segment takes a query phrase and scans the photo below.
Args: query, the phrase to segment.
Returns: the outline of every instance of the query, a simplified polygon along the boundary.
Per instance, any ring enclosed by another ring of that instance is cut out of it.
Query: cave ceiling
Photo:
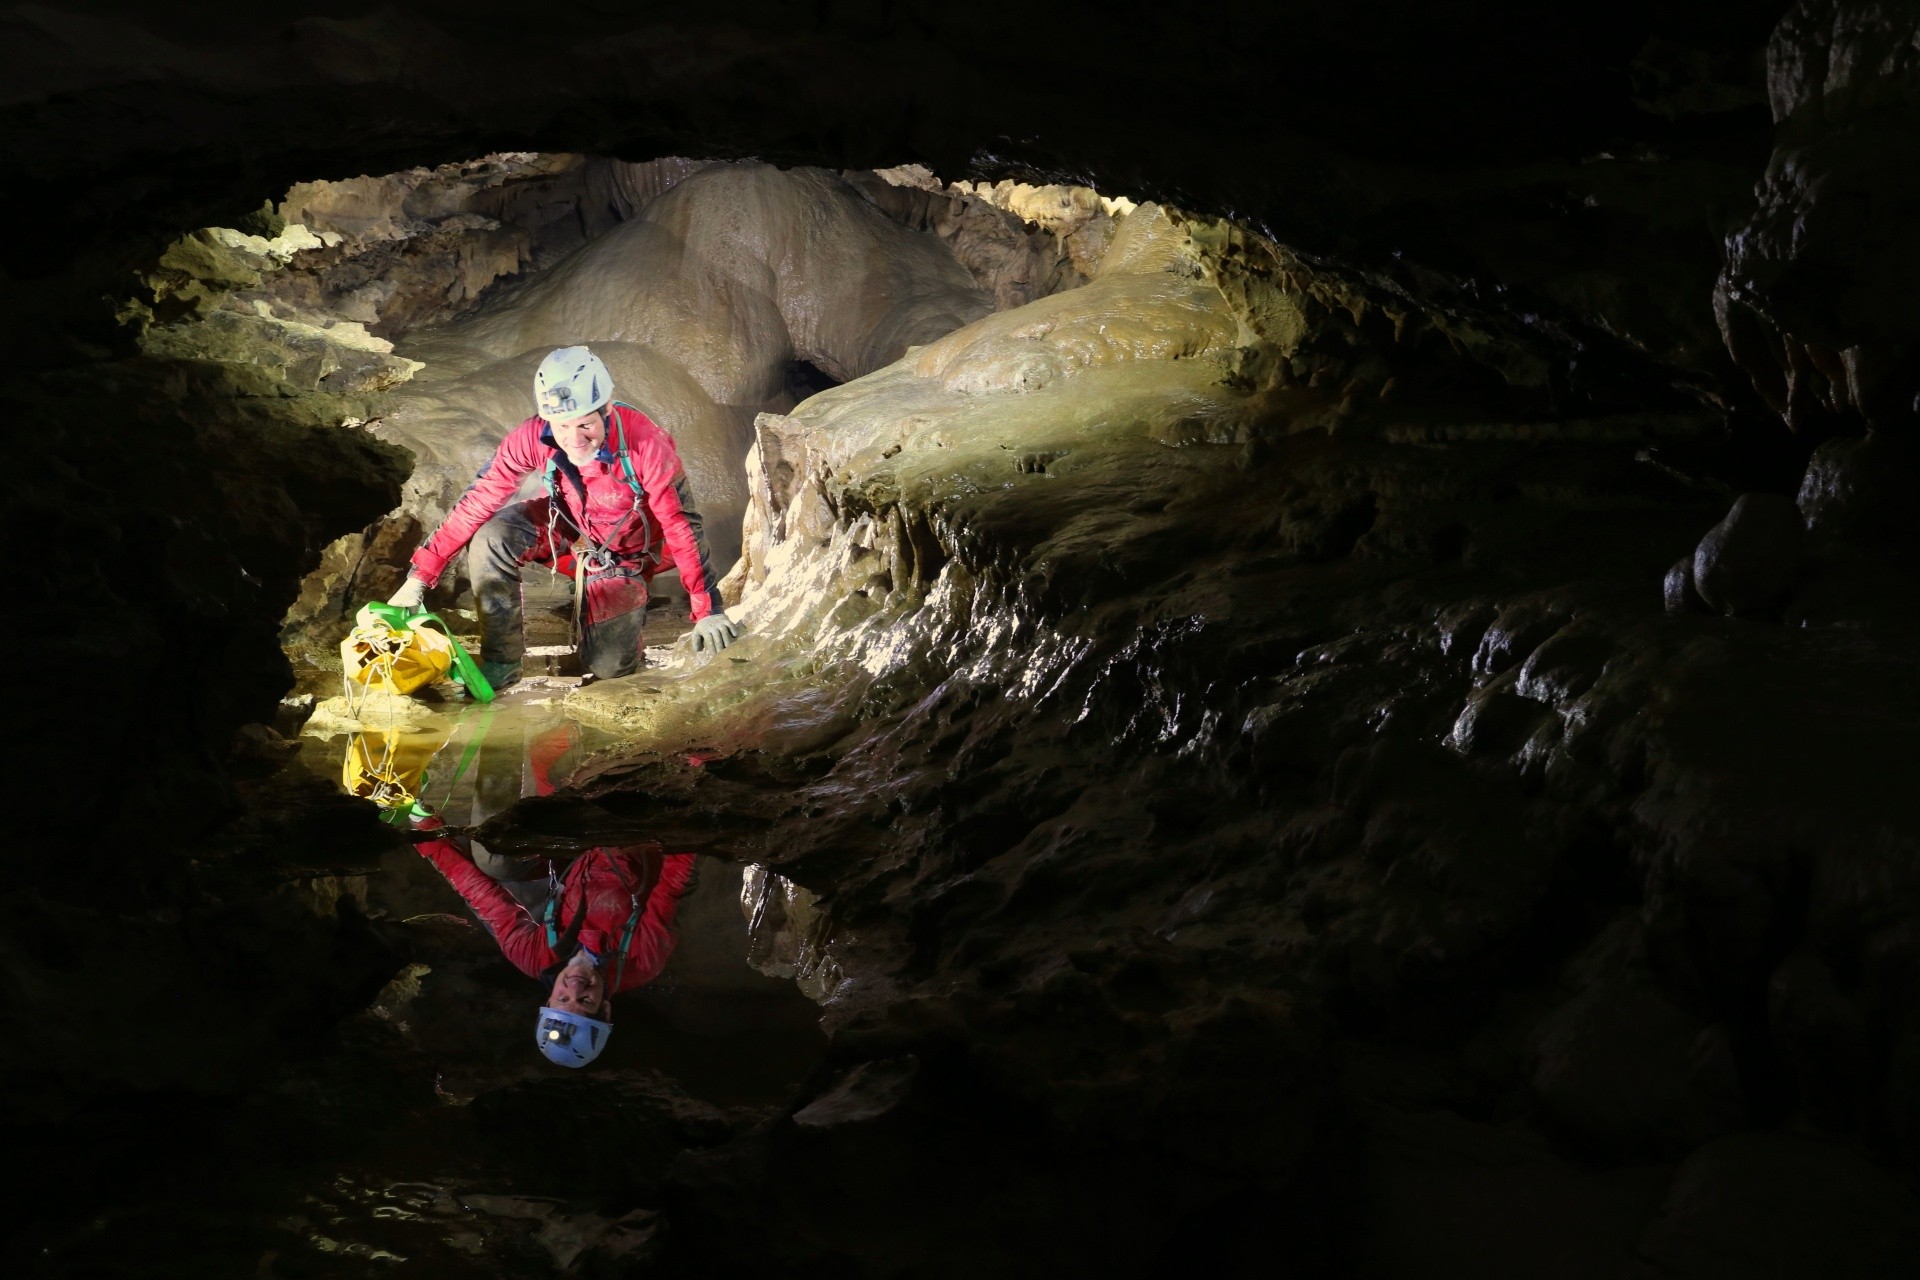
[[[677,6],[545,8],[531,40],[520,8],[414,5],[318,11],[93,6],[25,7],[11,14],[10,163],[61,211],[12,272],[37,277],[78,253],[150,248],[189,226],[228,222],[299,180],[386,171],[505,150],[587,151],[643,161],[659,155],[745,156],[839,168],[922,162],[945,178],[1044,175],[1238,218],[1310,253],[1343,255],[1430,288],[1445,282],[1490,305],[1548,311],[1543,323],[1616,328],[1629,342],[1692,366],[1720,359],[1698,288],[1689,303],[1614,297],[1608,281],[1556,278],[1554,246],[1572,234],[1613,259],[1642,257],[1693,277],[1709,266],[1722,225],[1738,217],[1767,142],[1758,53],[1773,19],[1752,6],[1468,5],[1439,9],[1381,3],[1249,5],[1206,21],[1167,7],[1126,14],[1083,5],[1038,12],[1017,4],[768,4],[731,7],[725,21],[695,21]]]

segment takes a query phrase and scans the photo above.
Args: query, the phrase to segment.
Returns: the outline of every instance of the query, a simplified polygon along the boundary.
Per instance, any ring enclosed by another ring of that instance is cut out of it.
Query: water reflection
[[[457,1104],[521,1079],[594,1062],[594,1073],[657,1070],[693,1095],[722,1106],[775,1100],[809,1069],[823,1047],[816,1006],[788,983],[749,968],[747,927],[739,908],[738,865],[644,842],[596,847],[574,856],[489,847],[474,831],[524,798],[551,795],[616,738],[567,718],[560,700],[508,697],[487,705],[416,702],[374,723],[323,721],[304,738],[302,760],[415,832],[417,843],[387,858],[365,889],[367,911],[405,926],[412,962],[372,1012],[436,1060],[436,1093]],[[528,1023],[534,1023],[535,1053],[527,1050]]]
[[[519,702],[484,705],[432,705],[408,718],[370,716],[368,721],[349,721],[341,775],[346,792],[377,804],[395,820],[431,812],[453,827],[474,827],[526,797],[550,795],[566,782],[594,750],[615,740],[567,718],[548,703]]]
[[[422,842],[419,848],[461,896],[514,967],[549,987],[536,1022],[536,1045],[547,1060],[569,1067],[585,1066],[601,1054],[612,1034],[612,996],[656,978],[675,945],[674,916],[694,871],[695,855],[635,847],[596,847],[566,862],[552,857],[513,857],[494,854],[472,838],[454,836]],[[445,829],[444,819],[430,813],[411,819],[416,829],[428,832]]]

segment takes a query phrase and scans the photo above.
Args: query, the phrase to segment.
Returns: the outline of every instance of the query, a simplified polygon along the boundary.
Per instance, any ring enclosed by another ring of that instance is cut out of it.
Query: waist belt
[[[658,559],[650,547],[636,550],[619,550],[603,547],[584,548],[577,543],[573,552],[579,570],[586,574],[599,574],[623,567],[644,569]]]

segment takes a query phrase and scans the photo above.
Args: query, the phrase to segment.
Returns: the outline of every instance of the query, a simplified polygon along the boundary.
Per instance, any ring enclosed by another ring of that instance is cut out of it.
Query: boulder
[[[1689,553],[1674,564],[1669,570],[1663,582],[1663,596],[1665,608],[1668,614],[1705,613],[1709,611],[1697,588],[1694,577],[1695,553]]]
[[[1555,1127],[1588,1149],[1615,1159],[1675,1154],[1743,1123],[1745,1104],[1726,1032],[1683,1010],[1649,981],[1630,975],[1611,976],[1571,999],[1546,1019],[1536,1037],[1531,1088],[1537,1103]]]
[[[1740,617],[1776,617],[1797,576],[1805,550],[1806,527],[1795,502],[1777,494],[1749,493],[1738,498],[1726,518],[1703,537],[1693,557],[1693,577],[1698,594],[1715,610]]]
[[[1813,452],[1796,499],[1808,528],[1817,534],[1871,543],[1912,536],[1910,513],[1914,481],[1920,472],[1913,447],[1877,434],[1830,440]]]
[[[1738,1133],[1710,1142],[1679,1166],[1665,1202],[1641,1239],[1639,1266],[1628,1274],[1648,1280],[1706,1280],[1723,1277],[1745,1280],[1785,1280],[1811,1276],[1881,1277],[1906,1273],[1920,1253],[1920,1200],[1897,1174],[1876,1164],[1866,1152],[1851,1143],[1783,1133]]]

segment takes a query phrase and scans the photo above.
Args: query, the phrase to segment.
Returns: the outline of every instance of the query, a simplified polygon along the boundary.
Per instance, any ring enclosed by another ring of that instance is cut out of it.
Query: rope
[[[571,625],[571,639],[577,653],[583,642],[583,612],[585,588],[586,557],[581,554],[579,544],[574,547],[575,565],[575,576]]]

